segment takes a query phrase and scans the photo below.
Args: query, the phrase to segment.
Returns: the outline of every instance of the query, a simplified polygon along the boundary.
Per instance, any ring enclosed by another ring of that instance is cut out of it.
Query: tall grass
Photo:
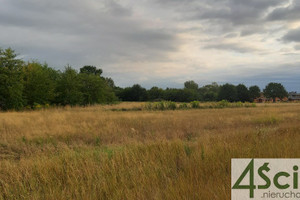
[[[280,158],[296,158],[300,156],[300,108],[298,104],[272,105],[249,108],[229,109],[181,109],[150,112],[146,110],[126,112],[110,110],[114,107],[102,106],[79,108],[54,109],[19,113],[15,112],[0,113],[0,199],[205,199],[230,199],[230,159],[239,157]],[[115,105],[118,109],[124,106],[128,109],[142,105],[132,103],[123,105]]]

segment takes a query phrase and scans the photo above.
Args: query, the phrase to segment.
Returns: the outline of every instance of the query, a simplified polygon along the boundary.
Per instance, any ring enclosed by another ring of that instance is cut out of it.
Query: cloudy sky
[[[138,83],[148,88],[154,85],[161,87],[183,87],[183,83],[187,80],[195,80],[200,86],[215,81],[221,84],[227,82],[235,84],[243,83],[248,86],[256,84],[262,88],[269,82],[282,82],[289,92],[295,90],[300,92],[300,1],[294,0],[289,1],[273,0],[124,0],[0,0],[0,48],[12,47],[25,60],[37,59],[41,62],[47,62],[52,68],[63,69],[68,64],[78,69],[84,65],[94,65],[103,69],[105,75],[113,78],[116,84],[123,87]]]

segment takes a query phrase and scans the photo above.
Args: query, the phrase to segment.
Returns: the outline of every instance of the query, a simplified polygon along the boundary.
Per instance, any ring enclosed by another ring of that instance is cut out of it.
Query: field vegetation
[[[300,104],[295,103],[267,104],[259,104],[255,107],[216,108],[198,109],[176,109],[172,110],[132,109],[133,108],[146,108],[146,103],[120,103],[122,104],[100,106],[52,108],[32,111],[14,112],[6,112],[0,113],[0,199],[180,199],[230,199],[230,166],[231,158],[300,158]]]

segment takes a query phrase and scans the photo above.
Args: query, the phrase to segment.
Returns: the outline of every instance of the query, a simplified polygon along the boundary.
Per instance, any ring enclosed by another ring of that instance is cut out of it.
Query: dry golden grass
[[[191,110],[159,111],[111,111],[111,108],[125,108],[140,107],[143,103],[123,103],[118,105],[108,106],[98,106],[82,108],[65,108],[26,112],[16,112],[0,113],[0,199],[205,199],[230,199],[230,159],[238,157],[249,158],[255,157],[280,158],[300,158],[300,104],[261,104],[254,108],[197,109]]]

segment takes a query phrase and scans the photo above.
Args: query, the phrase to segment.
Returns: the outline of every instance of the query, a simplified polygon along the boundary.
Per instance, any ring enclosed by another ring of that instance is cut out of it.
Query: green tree
[[[120,92],[118,97],[124,101],[147,101],[148,99],[148,95],[146,89],[142,87],[138,84],[134,84],[132,87],[128,87],[120,91]]]
[[[166,100],[178,102],[189,102],[199,100],[199,94],[197,90],[189,89],[185,89],[167,88],[164,92],[164,99]]]
[[[85,66],[81,68],[80,69],[79,77],[80,81],[81,88],[80,90],[83,95],[83,100],[82,104],[85,105],[92,104],[107,103],[116,100],[116,98],[113,92],[113,90],[115,86],[113,81],[111,78],[107,78],[101,77],[102,71],[102,69],[97,69],[96,67],[92,66]]]
[[[4,110],[13,109],[18,110],[22,108],[23,106],[23,96],[22,91],[23,93],[22,67],[24,63],[22,60],[16,58],[17,54],[11,49],[9,48],[5,50],[0,49],[0,109]]]
[[[276,97],[281,99],[288,96],[288,94],[286,90],[283,85],[279,83],[274,83],[272,82],[268,84],[263,91],[265,96],[268,98],[272,98],[274,101],[275,103],[275,99]]]
[[[200,96],[202,96],[202,100],[207,101],[217,101],[218,97],[219,89],[220,91],[220,86],[215,82],[211,83],[213,84],[206,85],[200,88],[199,88],[198,92],[199,91]]]
[[[42,104],[40,105],[50,104],[54,102],[56,94],[55,91],[56,87],[56,83],[59,77],[59,75],[57,71],[53,69],[48,67],[46,63],[43,65],[37,62],[30,62],[25,65],[23,69],[24,77],[24,89],[23,93],[26,104],[32,107],[35,103]]]
[[[130,93],[133,98],[134,101],[147,101],[147,94],[146,89],[142,87],[138,84],[136,84],[132,86]]]
[[[206,91],[208,92],[204,93],[202,99],[205,101],[217,101],[218,95],[218,93],[211,91]]]
[[[91,74],[101,76],[102,72],[103,72],[102,69],[98,69],[94,66],[87,65],[81,68],[80,69],[80,73]]]
[[[89,105],[97,103],[103,103],[107,100],[105,100],[104,92],[105,88],[104,89],[105,84],[104,80],[97,76],[91,74],[81,73],[80,75],[79,73],[80,85],[80,90],[83,96],[83,99],[82,104],[85,105]]]
[[[179,94],[178,92],[179,99],[176,101],[183,102],[187,102],[196,101],[200,100],[200,97],[198,91],[194,89],[189,89],[183,88],[185,89],[180,89]]]
[[[260,92],[261,92],[259,87],[255,85],[256,86],[253,86],[249,87],[249,93],[250,101],[255,101],[253,100],[257,98],[260,97]]]
[[[81,92],[81,88],[82,86],[77,72],[69,66],[65,67],[65,71],[61,74],[59,79],[57,83],[57,91],[56,89],[57,95],[57,103],[63,105],[79,105],[83,103],[83,93]]]
[[[163,99],[164,91],[163,89],[156,87],[152,87],[151,89],[147,91],[148,93],[149,100],[159,100]]]
[[[179,102],[182,98],[181,97],[181,93],[182,89],[170,88],[166,88],[166,90],[164,92],[164,100]]]
[[[192,80],[188,81],[187,80],[184,84],[184,88],[186,89],[190,89],[197,90],[198,88],[198,84],[196,83]]]
[[[237,91],[235,86],[231,84],[227,84],[229,83],[222,85],[220,88],[218,96],[218,100],[226,100],[230,102],[233,102],[237,100]]]
[[[237,100],[243,102],[250,101],[249,92],[248,88],[244,85],[242,84],[240,84],[236,86],[237,96]]]
[[[114,82],[112,78],[105,78],[105,83],[106,81],[107,86],[109,86],[109,87],[114,89],[116,87]]]

